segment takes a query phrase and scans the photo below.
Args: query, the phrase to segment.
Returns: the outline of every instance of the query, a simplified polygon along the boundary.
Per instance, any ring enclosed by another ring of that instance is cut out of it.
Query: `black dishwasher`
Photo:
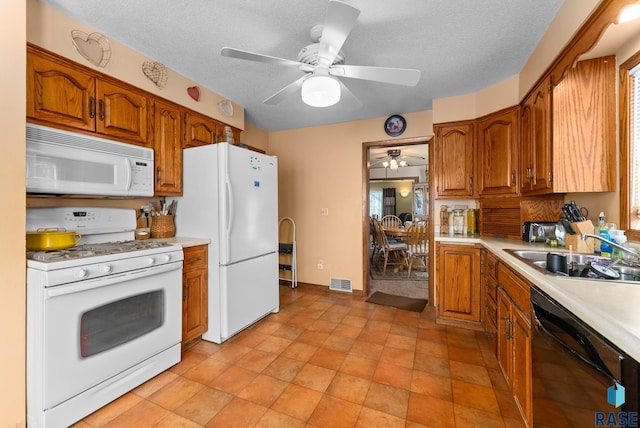
[[[532,360],[533,426],[538,427],[578,427],[639,426],[638,411],[638,363],[618,349],[578,318],[544,293],[534,288],[530,291],[533,315],[532,342]]]

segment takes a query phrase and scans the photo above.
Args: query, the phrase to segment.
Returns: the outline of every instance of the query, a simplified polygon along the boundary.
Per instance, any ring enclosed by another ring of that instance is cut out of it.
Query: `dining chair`
[[[417,260],[422,263],[422,268],[427,269],[428,265],[428,224],[428,220],[419,220],[412,223],[408,230],[406,242],[407,244],[407,251],[406,249],[408,264],[408,270],[407,277],[410,277],[414,261]]]
[[[386,272],[387,266],[390,265],[404,266],[406,263],[406,254],[407,244],[403,242],[389,242],[381,222],[376,221],[375,224],[378,237],[379,250],[375,264],[377,265],[382,257],[384,256],[383,272]]]
[[[370,227],[369,227],[372,238],[371,261],[373,261],[377,253],[379,252],[380,248],[378,240],[377,225],[375,224],[380,222],[375,218],[370,216]]]
[[[389,229],[400,228],[403,224],[402,220],[397,216],[395,215],[386,215],[384,216],[383,216],[381,220],[380,220],[384,229]]]

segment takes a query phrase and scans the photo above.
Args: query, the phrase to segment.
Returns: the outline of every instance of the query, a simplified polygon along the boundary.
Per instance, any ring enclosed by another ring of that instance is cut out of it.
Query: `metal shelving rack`
[[[283,217],[279,222],[279,280],[291,282],[291,288],[297,288],[297,283],[296,249],[296,236],[295,223],[293,219],[289,217]]]

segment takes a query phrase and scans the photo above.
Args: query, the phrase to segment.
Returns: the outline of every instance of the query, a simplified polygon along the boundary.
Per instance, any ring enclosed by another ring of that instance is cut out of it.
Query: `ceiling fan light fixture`
[[[302,85],[301,96],[304,103],[314,107],[328,107],[334,105],[340,100],[341,92],[340,83],[333,77],[326,75],[313,75],[303,81]]]
[[[640,17],[640,3],[633,3],[635,4],[630,4],[624,7],[621,12],[618,19],[618,24],[628,22],[636,19]]]

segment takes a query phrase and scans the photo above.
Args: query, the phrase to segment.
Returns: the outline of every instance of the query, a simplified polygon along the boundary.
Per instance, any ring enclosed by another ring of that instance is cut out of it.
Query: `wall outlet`
[[[321,215],[323,216],[327,216],[329,215],[329,211],[328,208],[321,208]]]
[[[318,270],[322,270],[324,268],[323,261],[321,260],[319,260],[317,264],[317,268]]]

